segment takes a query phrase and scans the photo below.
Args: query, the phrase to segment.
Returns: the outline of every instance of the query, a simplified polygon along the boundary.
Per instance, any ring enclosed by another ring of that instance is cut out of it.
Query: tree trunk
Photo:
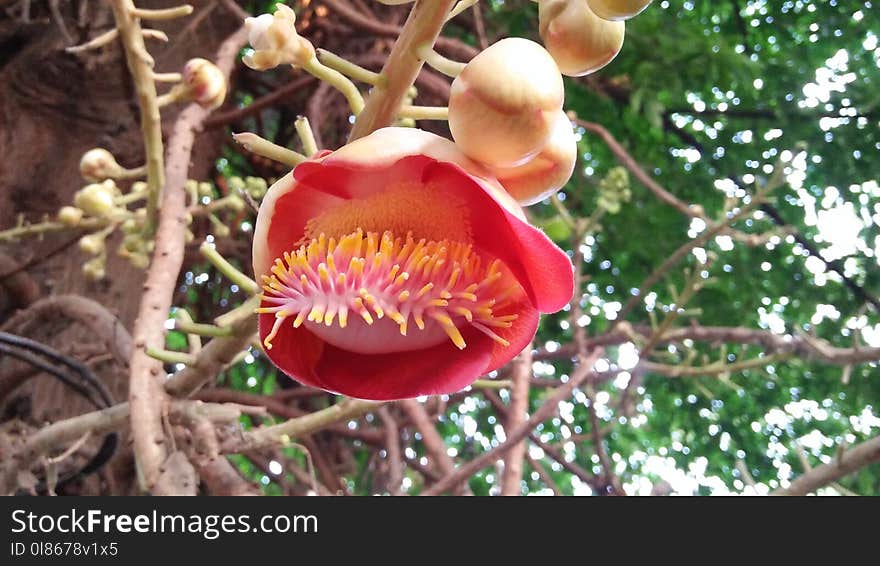
[[[53,21],[44,7],[31,2],[30,22],[9,18],[0,23],[0,230],[13,226],[19,213],[34,223],[72,202],[73,194],[87,183],[79,176],[79,161],[84,151],[99,146],[109,150],[124,167],[137,167],[144,162],[137,102],[121,46],[117,41],[98,50],[74,55],[64,51],[70,44],[57,21]],[[90,258],[75,246],[76,233],[69,231],[40,238],[28,237],[14,244],[0,244],[0,253],[32,266],[27,273],[36,280],[43,295],[79,295],[96,300],[119,320],[122,328],[131,330],[137,311],[145,273],[118,256],[119,234],[107,240],[107,279],[92,283],[82,275],[82,264]],[[118,402],[127,398],[128,375],[126,357],[107,356],[104,340],[89,331],[83,321],[64,316],[8,320],[13,312],[0,312],[0,328],[31,337],[89,364]],[[242,23],[217,1],[193,2],[197,10],[188,18],[143,24],[163,30],[172,40],[167,44],[148,39],[148,48],[156,61],[156,72],[179,72],[187,60],[195,56],[212,59],[220,42]],[[14,399],[30,398],[30,420],[37,424],[81,413],[94,408],[57,381],[39,374],[0,399],[0,406]],[[64,29],[79,44],[112,28],[112,15],[108,3],[83,0],[61,3]],[[190,177],[208,179],[225,132],[215,130],[200,137],[193,154]],[[106,478],[118,493],[126,491],[134,480],[130,467],[116,479]],[[0,361],[0,381],[21,374],[23,365]],[[163,112],[163,131],[170,131],[178,109],[166,108]],[[167,1],[143,0],[139,8],[167,8]],[[69,242],[70,246],[44,262],[38,260]],[[121,449],[114,462],[125,463],[127,449]],[[107,486],[91,485],[88,492],[107,492]],[[23,305],[0,300],[8,310]]]

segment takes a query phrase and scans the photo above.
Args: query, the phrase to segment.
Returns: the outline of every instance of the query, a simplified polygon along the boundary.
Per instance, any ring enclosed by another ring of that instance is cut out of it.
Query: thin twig
[[[526,347],[512,363],[510,402],[504,421],[505,430],[513,430],[527,420],[529,406],[530,380],[533,375],[532,368],[532,345],[530,342]],[[504,468],[501,480],[501,494],[506,496],[521,495],[522,491],[521,486],[523,470],[523,463],[527,450],[525,437],[520,443],[509,450],[504,457]]]
[[[448,475],[431,487],[423,492],[423,495],[439,495],[449,490],[475,473],[494,462],[529,434],[536,426],[552,416],[561,401],[565,400],[593,374],[592,366],[605,350],[599,348],[585,356],[580,356],[579,363],[573,372],[568,382],[557,389],[531,416],[526,422],[510,432],[506,441],[471,461],[457,468],[453,474]]]
[[[403,474],[402,456],[400,446],[400,436],[399,429],[395,420],[389,412],[387,407],[380,407],[377,412],[384,425],[386,437],[386,460],[388,464],[389,473],[388,471],[387,490],[392,495],[401,495],[401,489]]]
[[[877,436],[854,447],[844,452],[832,462],[811,469],[798,478],[792,481],[788,487],[779,489],[771,493],[771,495],[787,495],[791,496],[806,495],[834,482],[867,466],[880,461],[880,436]]]

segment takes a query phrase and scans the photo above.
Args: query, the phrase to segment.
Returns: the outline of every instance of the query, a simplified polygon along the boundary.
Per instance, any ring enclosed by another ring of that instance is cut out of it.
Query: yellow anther
[[[416,296],[416,299],[420,299],[423,297],[433,289],[434,285],[433,283],[428,283],[422,287],[419,291]]]

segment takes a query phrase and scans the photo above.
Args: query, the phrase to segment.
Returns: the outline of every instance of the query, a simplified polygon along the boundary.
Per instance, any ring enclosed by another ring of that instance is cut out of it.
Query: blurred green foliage
[[[733,1],[725,2],[654,2],[642,15],[628,22],[625,46],[615,61],[592,77],[567,80],[567,108],[583,119],[603,125],[662,186],[683,201],[701,205],[712,218],[722,213],[726,195],[743,196],[765,180],[774,166],[788,167],[792,184],[776,192],[772,205],[792,230],[819,250],[868,296],[880,295],[880,191],[876,184],[880,163],[880,46],[880,9],[870,1]],[[810,466],[832,460],[839,448],[875,436],[880,425],[880,373],[875,362],[846,370],[795,358],[728,375],[673,379],[648,373],[637,387],[634,412],[626,416],[616,405],[623,382],[611,379],[597,390],[608,451],[627,490],[645,494],[662,478],[680,493],[717,493],[771,490],[804,471],[798,444]],[[852,347],[858,331],[880,342],[879,313],[792,237],[782,234],[756,246],[716,238],[705,251],[718,255],[709,272],[716,279],[687,306],[702,312],[697,321],[704,326],[737,326],[783,333],[810,332],[841,347]],[[609,320],[654,268],[702,229],[676,210],[660,202],[634,178],[625,183],[630,199],[608,210],[583,245],[587,331],[593,337],[609,327]],[[465,461],[499,443],[499,417],[483,396],[475,392],[450,404],[438,427],[452,455]],[[600,138],[581,130],[581,162],[561,197],[574,217],[591,217],[600,205],[601,188],[620,165]],[[578,393],[536,431],[542,441],[559,447],[566,459],[589,471],[602,472],[590,439],[586,395]],[[517,35],[537,38],[537,7],[532,1],[482,2],[490,38]],[[225,373],[224,385],[255,393],[271,393],[284,378],[255,354]],[[702,268],[695,255],[665,278],[627,319],[634,324],[647,324],[676,301],[671,290],[683,286],[685,267]],[[676,364],[693,355],[698,362],[750,360],[760,354],[758,347],[695,344],[687,350],[669,348],[665,363]],[[572,250],[571,232],[554,207],[547,202],[531,208],[532,219],[563,247]],[[555,347],[573,340],[566,312],[545,317],[535,344]],[[375,493],[367,471],[372,449],[354,442],[356,471],[348,480],[354,494]],[[880,495],[880,477],[876,465],[842,481],[836,491]],[[572,474],[532,449],[564,494],[589,492]],[[738,230],[756,235],[780,228],[767,213],[737,225]],[[560,379],[572,370],[569,361],[535,364],[538,378]],[[267,493],[279,493],[275,481],[245,457],[234,458],[241,468],[265,484]],[[469,482],[475,494],[491,494],[499,479],[490,467]],[[248,175],[247,164],[232,151],[221,160],[223,175]],[[523,493],[546,493],[547,485],[527,465]],[[471,29],[454,21],[447,32],[475,44]],[[841,252],[838,238],[847,226],[860,243]],[[216,301],[233,299],[219,279],[211,277]],[[623,349],[608,348],[606,365],[613,370]],[[547,390],[533,387],[531,409],[539,405]],[[168,347],[185,350],[186,344],[172,332]],[[415,460],[423,456],[421,443],[413,442]],[[843,221],[822,224],[839,213]]]

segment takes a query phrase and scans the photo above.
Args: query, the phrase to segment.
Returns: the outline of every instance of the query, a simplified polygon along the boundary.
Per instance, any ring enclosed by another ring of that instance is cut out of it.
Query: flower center
[[[432,183],[424,184],[401,182],[393,184],[382,191],[363,198],[352,199],[332,208],[309,220],[305,228],[305,237],[296,245],[307,244],[321,234],[340,238],[360,228],[365,233],[373,232],[381,234],[387,231],[400,235],[412,233],[416,239],[445,240],[468,243],[472,241],[469,210],[467,204],[460,199]]]
[[[349,350],[364,353],[389,352],[418,349],[441,343],[447,336],[460,350],[467,346],[459,328],[468,324],[506,347],[509,343],[493,329],[510,328],[518,315],[505,313],[523,290],[498,259],[487,262],[467,244],[455,241],[416,239],[409,232],[404,239],[387,230],[381,235],[359,229],[337,240],[322,233],[296,250],[276,259],[270,274],[263,277],[264,287],[259,313],[275,315],[275,323],[263,342],[268,350],[286,318],[293,318],[293,328],[304,325],[330,343]],[[393,321],[395,332],[389,334],[387,320]],[[413,337],[411,321],[418,331]]]

